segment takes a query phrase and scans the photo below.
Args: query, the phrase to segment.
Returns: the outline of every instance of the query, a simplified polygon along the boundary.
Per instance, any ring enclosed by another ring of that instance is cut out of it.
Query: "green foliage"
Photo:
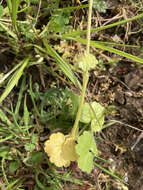
[[[42,163],[42,162],[44,158],[44,153],[42,152],[33,152],[31,155],[30,162],[35,165],[38,164]]]
[[[94,5],[93,6],[95,9],[96,10],[99,12],[104,13],[106,12],[106,4],[105,0],[94,0]]]
[[[68,30],[72,27],[68,26],[70,18],[70,12],[66,11],[58,11],[58,12],[56,11],[50,18],[50,20],[48,24],[50,31],[53,31],[59,33],[63,33],[68,31]]]
[[[23,73],[23,72],[29,61],[29,58],[26,58],[25,60],[21,62],[21,66],[14,74],[11,79],[2,95],[0,97],[0,105],[2,102],[8,95],[14,87],[18,82]]]
[[[25,95],[24,104],[24,122],[25,126],[28,126],[29,125],[29,121],[30,117],[29,119],[29,113],[26,103],[26,97]]]
[[[80,122],[87,123],[87,124],[91,122],[91,127],[94,132],[99,132],[103,129],[105,110],[103,106],[102,106],[98,103],[94,101],[95,102],[89,103],[84,103],[81,114],[80,121]]]
[[[14,174],[17,169],[20,168],[21,165],[20,162],[15,161],[11,161],[9,166],[9,170],[10,174]]]
[[[33,42],[35,37],[35,34],[32,28],[32,26],[30,22],[28,21],[25,23],[18,23],[18,25],[17,26],[20,33],[23,37],[23,40],[26,42]]]
[[[31,138],[31,142],[25,144],[25,150],[29,152],[31,152],[36,149],[36,143],[38,142],[38,138],[37,134],[33,134]]]
[[[10,147],[6,146],[2,146],[4,147],[0,147],[0,157],[10,160],[11,160],[11,156],[9,155],[10,149]]]
[[[70,89],[66,88],[65,89],[55,88],[50,88],[44,93],[43,93],[38,90],[38,92],[35,88],[33,94],[34,92],[33,101],[35,102],[40,100],[40,105],[39,109],[37,108],[36,107],[38,114],[38,115],[41,119],[45,121],[50,121],[48,120],[53,119],[55,118],[59,115],[63,113],[64,117],[65,117],[64,108],[65,110],[67,106],[66,105],[70,95]]]
[[[31,152],[34,150],[35,150],[35,144],[31,143],[26,143],[25,146],[24,146],[26,151]]]
[[[81,86],[78,80],[75,76],[71,68],[70,69],[70,65],[64,60],[60,56],[47,42],[45,38],[43,41],[43,43],[46,49],[46,52],[44,51],[47,55],[50,55],[53,59],[54,57],[54,59],[59,67],[63,72],[65,75],[66,76],[71,80],[76,87],[81,88]],[[41,50],[43,51],[42,48]]]
[[[69,108],[69,112],[72,118],[73,117],[74,118],[77,112],[78,108],[80,104],[80,99],[79,95],[78,95],[74,93],[70,92],[70,97],[69,95],[70,100],[69,105],[70,105]]]
[[[94,166],[94,162],[93,160],[94,156],[98,154],[98,152],[95,142],[93,134],[91,131],[84,131],[83,136],[82,134],[79,138],[78,136],[78,144],[76,146],[76,151],[79,156],[78,161],[78,166],[81,170],[86,172],[89,173],[90,173]]]
[[[133,61],[136,62],[143,64],[143,59],[138,57],[131,54],[129,54],[123,51],[103,45],[100,45],[102,44],[97,42],[91,41],[91,46],[102,50],[110,52],[123,57],[128,58],[128,59]],[[67,34],[66,34],[62,37],[65,39],[68,39],[73,40],[82,44],[86,45],[87,43],[87,41],[85,39],[77,37],[65,37],[69,35]],[[85,31],[83,33],[83,31],[79,32],[76,32],[72,35],[79,35],[81,33],[82,35]],[[141,16],[143,17],[143,13]],[[103,30],[102,28],[101,30]],[[96,29],[95,30],[96,32]]]
[[[0,18],[2,18],[3,12],[3,7],[4,6],[0,5]]]
[[[35,144],[38,142],[38,135],[37,134],[33,134],[31,140],[32,143]]]

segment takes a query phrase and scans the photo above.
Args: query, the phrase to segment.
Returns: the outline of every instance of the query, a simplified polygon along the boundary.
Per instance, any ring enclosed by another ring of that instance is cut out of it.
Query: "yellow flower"
[[[45,142],[45,147],[44,149],[45,151],[48,155],[50,157],[50,161],[53,163],[58,167],[63,167],[61,166],[67,167],[69,166],[71,161],[73,161],[77,160],[77,155],[75,151],[75,141],[74,139],[69,137],[65,137],[63,134],[58,132],[59,133],[55,133],[50,136],[50,139]]]

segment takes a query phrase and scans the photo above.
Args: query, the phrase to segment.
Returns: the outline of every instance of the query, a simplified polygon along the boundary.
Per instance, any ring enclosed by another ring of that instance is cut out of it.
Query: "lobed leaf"
[[[76,161],[78,157],[78,155],[76,153],[75,148],[76,142],[75,144],[75,139],[73,138],[67,138],[62,147],[62,151],[63,157],[65,160]]]
[[[78,163],[78,166],[81,170],[86,172],[89,173],[90,173],[94,166],[93,160],[94,156],[94,154],[97,155],[98,153],[98,152],[95,142],[93,134],[91,131],[84,131],[83,135],[81,135],[78,139],[78,144],[76,146],[76,151],[79,156],[78,161],[77,159]]]
[[[50,137],[50,139],[45,142],[45,147],[44,149],[46,153],[47,153],[50,158],[50,162],[55,164],[58,167],[66,166],[64,167],[66,167],[70,165],[70,161],[69,160],[65,160],[62,156],[62,146],[65,141],[65,136],[61,133],[57,132],[59,133],[52,134]]]
[[[104,112],[105,110],[103,106],[102,106],[98,103],[94,101],[95,102],[89,103],[84,103],[82,110],[81,116],[80,118],[80,122],[85,123],[87,124],[91,122],[91,127],[94,132],[98,132],[102,130],[104,122]]]
[[[71,136],[65,137],[62,133],[58,132],[59,133],[55,133],[50,136],[50,139],[45,142],[45,147],[44,149],[46,153],[47,153],[50,158],[50,161],[56,165],[58,167],[63,167],[61,166],[67,167],[69,166],[71,161],[76,161],[78,156],[77,155],[75,149],[75,139],[70,137]]]

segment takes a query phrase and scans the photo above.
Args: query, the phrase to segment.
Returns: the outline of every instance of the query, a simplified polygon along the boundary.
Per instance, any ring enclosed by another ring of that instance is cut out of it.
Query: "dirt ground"
[[[104,105],[115,105],[115,113],[107,116],[107,121],[112,121],[116,120],[118,122],[103,131],[104,136],[103,138],[105,143],[101,146],[103,151],[102,154],[106,157],[114,160],[115,164],[114,169],[122,176],[124,176],[127,181],[129,190],[143,189],[143,155],[143,141],[142,137],[136,145],[135,143],[141,133],[141,132],[131,127],[137,127],[135,128],[143,130],[143,67],[138,67],[133,64],[126,62],[119,62],[116,66],[110,69],[101,75],[95,77],[95,82],[96,86],[94,95],[96,100],[100,102]],[[113,189],[119,189],[114,187]]]

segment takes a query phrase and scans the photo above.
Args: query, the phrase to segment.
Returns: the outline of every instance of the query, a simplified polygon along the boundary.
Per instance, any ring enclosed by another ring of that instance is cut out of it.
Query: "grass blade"
[[[97,41],[93,41],[98,44],[102,44],[108,46],[113,46],[118,47],[116,46],[123,47],[127,47],[136,48],[140,48],[140,46],[134,45],[122,44],[113,42],[109,42]]]
[[[12,0],[12,11],[11,16],[12,20],[12,24],[16,31],[17,31],[17,26],[16,22],[18,10],[19,5],[21,0]]]
[[[47,40],[43,40],[43,43],[46,49],[46,52],[44,49],[44,53],[48,54],[49,55],[53,58],[54,58],[57,64],[63,72],[67,78],[68,78],[72,81],[75,86],[81,89],[81,85],[80,83],[74,74],[70,67],[59,55],[51,46],[49,46],[47,42],[45,41]],[[43,48],[41,48],[39,49],[43,51]]]
[[[13,136],[11,135],[3,139],[0,139],[0,143],[2,143],[8,140],[13,138]]]
[[[99,27],[92,29],[91,28],[91,32],[97,32],[107,29],[120,25],[125,24],[128,22],[129,22],[139,19],[143,17],[143,13],[138,15],[137,15],[133,17],[123,20],[119,21],[120,22],[115,22],[115,23],[104,26]],[[66,37],[71,36],[73,37],[74,36],[83,35],[87,33],[87,30],[82,30],[78,31],[74,31],[69,33],[67,33],[62,36]]]
[[[23,73],[23,71],[27,65],[29,61],[29,58],[26,58],[23,62],[22,66],[21,67],[17,72],[16,70],[15,77],[12,77],[12,79],[7,86],[5,90],[1,96],[0,99],[0,105],[2,102],[8,95],[14,87],[18,82]]]
[[[12,73],[18,69],[19,66],[20,68],[21,63],[20,63],[16,65],[13,69],[3,76],[0,80],[0,85],[2,85],[2,84]]]
[[[130,54],[124,52],[113,48],[102,45],[93,41],[91,41],[90,45],[93,47],[104,50],[109,52],[114,53],[123,57],[125,57],[135,62],[137,62],[143,64],[143,59],[140,58]],[[86,45],[86,43],[87,43],[85,39],[80,38],[69,37],[65,39],[68,39],[79,42],[80,43]]]
[[[27,97],[25,94],[24,105],[24,115],[23,115],[25,127],[27,131],[28,136],[29,134],[28,127],[30,119],[30,113],[29,113],[26,103],[27,103],[26,99],[27,101]]]
[[[38,109],[36,104],[35,101],[35,97],[34,93],[32,89],[32,80],[30,76],[30,86],[29,93],[31,97],[31,98],[34,108],[35,111],[38,116],[41,117],[41,116]]]
[[[7,186],[5,190],[9,190],[13,189],[14,190],[16,188],[14,186],[22,179],[20,178],[15,180]],[[21,183],[22,183],[22,182],[21,181]],[[18,189],[17,188],[17,190],[18,190]]]
[[[105,173],[120,181],[123,183],[125,183],[125,181],[118,176],[108,170],[104,168],[100,165],[95,162],[94,163],[94,164],[97,168],[101,170]]]
[[[3,24],[0,22],[0,25],[2,28],[4,30],[12,37],[16,40],[17,40],[17,36],[14,32],[10,31],[8,27],[7,27]]]
[[[11,15],[12,9],[12,4],[11,0],[6,0],[7,5],[10,13]]]
[[[15,115],[16,121],[18,119],[19,115],[19,111],[21,103],[24,90],[26,83],[26,75],[23,76],[25,77],[23,77],[20,89],[18,98],[15,110]]]
[[[0,108],[0,117],[1,121],[5,123],[10,127],[11,127],[12,123],[11,122],[2,110]]]

